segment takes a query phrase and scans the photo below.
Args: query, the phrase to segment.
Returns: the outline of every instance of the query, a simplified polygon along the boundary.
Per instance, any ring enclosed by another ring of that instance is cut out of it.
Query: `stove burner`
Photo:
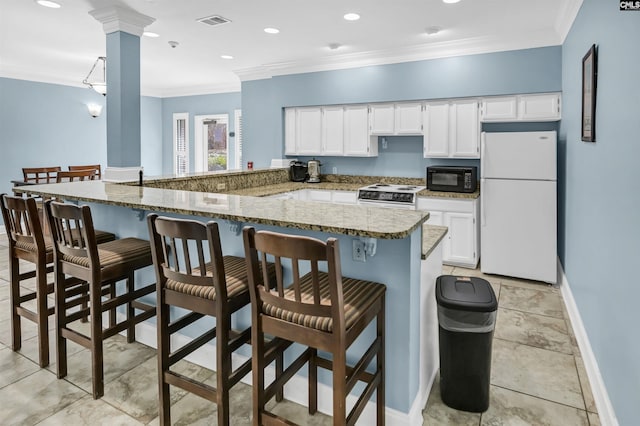
[[[413,190],[417,188],[416,186],[403,186],[405,187],[400,187],[396,189],[398,190]]]
[[[389,187],[390,185],[391,184],[379,183],[372,186],[377,187]]]

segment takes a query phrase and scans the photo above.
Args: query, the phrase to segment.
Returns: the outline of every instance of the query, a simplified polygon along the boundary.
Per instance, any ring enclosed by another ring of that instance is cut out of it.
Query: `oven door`
[[[369,200],[363,199],[358,199],[356,204],[360,205],[374,207],[391,208],[409,210],[416,210],[416,205],[413,203],[396,203],[388,201]]]

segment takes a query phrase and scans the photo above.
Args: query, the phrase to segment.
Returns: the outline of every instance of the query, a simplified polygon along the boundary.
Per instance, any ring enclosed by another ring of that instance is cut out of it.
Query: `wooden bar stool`
[[[152,265],[151,250],[148,241],[135,238],[124,238],[104,243],[98,245],[89,207],[62,203],[49,200],[44,204],[52,233],[54,258],[57,350],[57,377],[62,378],[67,375],[67,363],[66,340],[69,339],[91,351],[92,377],[92,391],[94,400],[104,395],[103,353],[103,340],[125,330],[127,331],[127,341],[131,344],[135,339],[135,324],[155,316],[155,307],[136,300],[153,292],[156,287],[152,284],[136,289],[134,285],[134,271]],[[65,291],[64,284],[65,274],[87,282],[89,286],[89,297],[90,335],[85,335],[69,327],[71,323],[86,316],[87,309],[76,309],[81,303],[74,292]],[[115,308],[126,304],[126,320],[116,323]],[[126,280],[125,292],[117,296],[115,283]],[[109,325],[103,329],[102,313],[107,311],[111,313]],[[80,237],[74,238],[73,229]],[[137,315],[135,310],[142,310]]]
[[[232,314],[250,303],[245,258],[231,256],[223,256],[217,223],[211,221],[206,224],[197,221],[168,218],[152,214],[147,217],[153,250],[153,259],[157,276],[157,319],[158,343],[159,407],[160,425],[170,425],[170,402],[169,385],[177,386],[216,403],[218,425],[229,425],[229,390],[251,370],[251,359],[233,371],[231,360],[232,353],[244,344],[250,343],[251,327],[237,332],[231,329]],[[179,374],[170,369],[174,364],[214,338],[216,339],[216,359],[217,381],[215,388]],[[171,335],[205,316],[214,317],[216,325],[189,343],[179,348],[171,348]],[[179,318],[170,319],[170,308],[175,306],[191,311]],[[266,268],[268,279],[275,281],[275,266],[270,262]]]
[[[35,198],[12,197],[5,194],[0,194],[0,207],[5,225],[9,246],[9,256],[12,334],[12,348],[15,352],[21,349],[21,316],[37,323],[39,344],[39,366],[44,367],[49,365],[49,342],[47,322],[48,316],[53,314],[54,308],[47,305],[47,295],[54,292],[53,283],[47,284],[47,273],[53,272],[53,246],[49,235],[44,234]],[[36,276],[36,287],[34,291],[21,291],[20,282]],[[115,235],[108,232],[96,230],[96,240],[100,243],[115,240]],[[35,271],[20,273],[20,259],[35,264]],[[22,304],[36,298],[36,310],[31,310]],[[73,287],[78,284],[78,280],[71,280],[64,285]],[[84,285],[83,294],[87,294],[87,286]],[[74,238],[78,238],[78,234],[74,234]]]
[[[291,422],[265,410],[265,405],[279,388],[287,381],[307,362],[309,367],[309,414],[317,412],[317,367],[333,370],[333,425],[353,425],[375,390],[377,398],[377,425],[385,425],[385,382],[384,378],[385,352],[384,330],[385,318],[385,285],[341,276],[341,270],[338,241],[330,237],[326,243],[310,237],[288,235],[266,231],[256,232],[254,228],[248,226],[243,231],[246,258],[248,262],[252,317],[253,381],[253,425],[291,425]],[[304,345],[308,348],[286,368],[269,386],[265,387],[264,369],[272,361],[264,341],[264,333]],[[373,319],[376,319],[376,338],[355,366],[346,366],[346,350]],[[275,257],[276,270],[280,271],[283,260],[291,262],[293,282],[289,287],[285,286],[282,273],[278,274],[275,288],[267,283],[258,266],[266,261],[267,255]],[[365,382],[366,386],[351,411],[347,414],[346,399],[353,386],[359,381]],[[331,353],[332,361],[318,355],[318,350]],[[375,372],[371,373],[365,370],[375,357]],[[326,266],[327,273],[320,271],[320,265]],[[311,271],[301,276],[304,270]]]
[[[101,180],[101,167],[100,163],[95,165],[86,165],[68,166],[68,170],[70,171],[85,170],[91,170],[93,171],[95,176],[93,179]]]
[[[77,181],[92,180],[96,179],[96,175],[95,170],[89,169],[84,170],[80,169],[81,170],[67,171],[58,171],[56,178],[56,183]]]

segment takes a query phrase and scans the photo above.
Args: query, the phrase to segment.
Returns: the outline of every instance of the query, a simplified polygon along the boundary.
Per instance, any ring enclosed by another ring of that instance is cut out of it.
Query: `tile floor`
[[[493,343],[490,408],[483,414],[453,410],[441,402],[438,384],[434,385],[423,413],[423,425],[599,425],[599,419],[578,347],[558,289],[550,286],[502,277],[484,276],[478,270],[445,267],[445,273],[482,276],[491,282],[499,298],[499,307]],[[69,341],[69,376],[62,380],[56,379],[53,350],[51,350],[52,364],[44,370],[37,366],[36,330],[30,321],[23,321],[23,346],[19,354],[10,349],[9,301],[6,238],[0,238],[0,419],[1,425],[158,425],[155,350],[138,343],[128,344],[120,335],[109,339],[105,345],[105,397],[94,401],[90,395],[89,352]],[[215,425],[216,405],[172,387],[172,421],[178,425]],[[232,392],[232,425],[250,425],[250,386],[239,384]],[[273,410],[305,425],[331,425],[329,417],[322,415],[308,416],[304,407],[285,401]],[[183,374],[211,381],[215,380],[214,373],[190,363],[180,365]],[[53,321],[49,335],[53,338]]]

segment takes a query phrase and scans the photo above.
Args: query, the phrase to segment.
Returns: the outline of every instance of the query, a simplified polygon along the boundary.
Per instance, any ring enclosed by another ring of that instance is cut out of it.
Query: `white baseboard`
[[[602,377],[577,306],[568,281],[560,262],[558,259],[558,274],[560,287],[564,302],[572,324],[576,338],[585,366],[586,371],[591,387],[601,424],[604,426],[618,426],[618,421],[609,398],[607,390]]]
[[[421,402],[420,395],[417,395],[411,407],[410,413],[406,413],[387,407],[385,411],[385,421],[388,426],[409,426],[422,424],[422,410],[424,406]],[[284,395],[287,400],[306,406],[308,402],[308,386],[307,378],[296,374],[285,384]],[[214,344],[207,343],[186,358],[190,362],[215,371],[216,350]],[[155,325],[144,321],[136,326],[136,341],[157,349],[157,334]],[[318,411],[328,415],[332,414],[332,390],[331,386],[318,382]],[[368,425],[375,424],[376,414],[376,407],[375,400],[368,402],[358,420],[357,425]],[[235,368],[249,358],[241,355],[233,354],[232,363]],[[180,334],[174,334],[175,344],[181,345],[193,340]],[[275,368],[268,368],[265,374],[265,380],[268,384],[275,376]],[[351,407],[357,400],[356,396],[350,395],[347,400],[347,407]],[[240,381],[251,386],[252,379],[251,372]]]

